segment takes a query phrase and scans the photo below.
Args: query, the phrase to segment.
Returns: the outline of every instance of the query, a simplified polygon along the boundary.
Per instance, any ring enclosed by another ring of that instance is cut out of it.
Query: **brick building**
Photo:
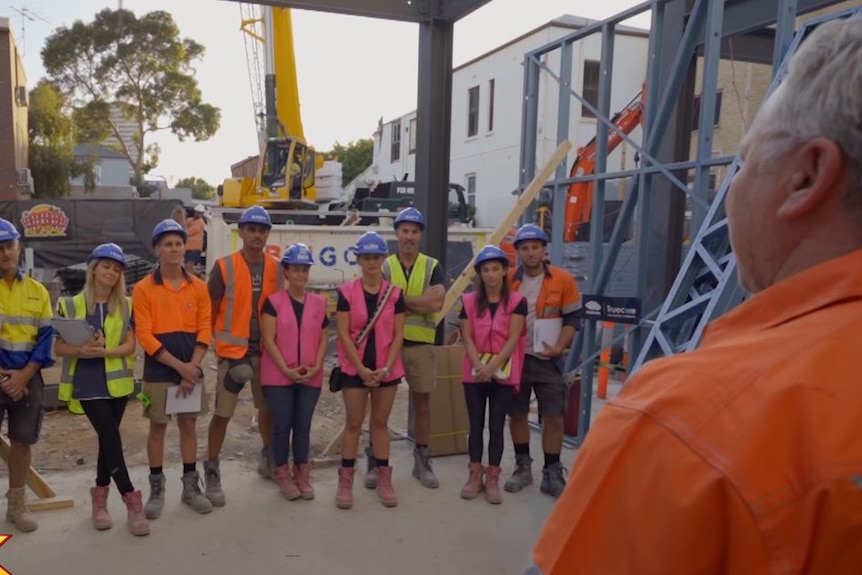
[[[32,189],[32,181],[27,170],[29,149],[27,104],[28,96],[27,81],[21,57],[8,19],[0,17],[0,200],[17,199],[30,193]]]

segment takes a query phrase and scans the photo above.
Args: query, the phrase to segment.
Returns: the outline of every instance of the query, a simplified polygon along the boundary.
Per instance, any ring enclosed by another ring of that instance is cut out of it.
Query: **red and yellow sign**
[[[0,548],[13,536],[11,534],[0,534]],[[0,575],[13,575],[7,570],[6,570],[0,563]]]
[[[66,231],[70,220],[63,210],[57,206],[51,204],[43,203],[35,205],[28,210],[23,212],[21,218],[25,238],[39,238],[62,237],[67,235]]]

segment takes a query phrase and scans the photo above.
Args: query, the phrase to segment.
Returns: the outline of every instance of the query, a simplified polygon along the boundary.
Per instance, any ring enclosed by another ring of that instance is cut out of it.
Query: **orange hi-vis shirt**
[[[212,339],[211,302],[207,286],[201,279],[183,271],[184,279],[176,289],[162,278],[161,271],[157,266],[154,271],[135,284],[132,301],[136,337],[145,353],[143,376],[144,381],[181,383],[179,373],[158,361],[158,357],[166,350],[183,362],[190,362],[196,347],[208,349]]]
[[[622,392],[601,411],[575,462],[566,489],[553,510],[535,546],[532,573],[547,575],[798,575],[856,575],[862,573],[862,379],[855,367],[862,354],[862,249],[801,272],[765,290],[708,326],[698,350],[646,363],[628,382]]]
[[[190,217],[186,219],[186,229],[187,231],[186,250],[203,250],[204,234],[206,226],[205,218],[198,218]]]

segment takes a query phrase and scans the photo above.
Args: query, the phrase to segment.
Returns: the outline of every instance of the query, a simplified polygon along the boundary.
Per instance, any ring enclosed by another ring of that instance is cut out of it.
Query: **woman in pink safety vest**
[[[289,500],[314,498],[314,491],[310,481],[309,462],[311,421],[320,394],[323,377],[323,363],[329,341],[328,332],[327,303],[324,297],[306,291],[313,257],[308,247],[301,243],[288,246],[281,260],[286,288],[269,296],[263,305],[260,328],[263,347],[261,358],[261,386],[272,415],[272,451],[276,476],[282,495]],[[288,465],[292,434],[293,469]]]
[[[342,461],[338,471],[337,507],[348,510],[353,504],[352,489],[359,438],[369,396],[371,400],[371,434],[376,467],[377,481],[376,492],[383,505],[389,507],[397,505],[398,499],[391,480],[392,468],[389,464],[389,418],[397,387],[405,373],[401,356],[406,308],[402,290],[384,280],[380,269],[389,250],[383,238],[375,232],[365,232],[353,247],[361,272],[360,277],[338,287],[337,320],[338,357],[341,370],[342,392],[346,414],[345,430],[342,439]],[[382,311],[371,329],[366,329],[379,307]]]
[[[502,499],[499,487],[500,465],[503,453],[505,420],[514,394],[519,388],[525,350],[525,325],[528,306],[524,296],[510,289],[507,273],[509,262],[506,252],[495,246],[485,246],[476,257],[474,268],[477,272],[477,289],[462,296],[461,329],[465,355],[462,370],[465,397],[470,425],[468,444],[469,450],[469,477],[461,492],[461,498],[474,499],[483,489],[488,503],[500,504]],[[482,462],[486,403],[489,410],[488,466],[483,469]]]

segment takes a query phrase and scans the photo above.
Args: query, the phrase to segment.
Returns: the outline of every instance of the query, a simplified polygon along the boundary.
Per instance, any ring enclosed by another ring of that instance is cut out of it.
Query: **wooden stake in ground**
[[[26,478],[26,485],[32,489],[39,499],[27,504],[28,508],[33,511],[46,510],[70,507],[74,506],[74,499],[70,497],[58,497],[54,491],[41,475],[31,466],[28,470]],[[0,437],[0,456],[7,465],[9,458],[11,447],[7,439]]]
[[[537,196],[539,192],[574,145],[568,140],[564,140],[558,147],[542,168],[519,197],[515,205],[486,241],[486,245],[499,245],[507,233]],[[470,263],[449,289],[444,300],[443,309],[436,315],[436,323],[439,324],[472,281],[475,274],[471,259]],[[324,451],[324,456],[334,456],[340,449],[340,441],[344,431],[343,426]]]

